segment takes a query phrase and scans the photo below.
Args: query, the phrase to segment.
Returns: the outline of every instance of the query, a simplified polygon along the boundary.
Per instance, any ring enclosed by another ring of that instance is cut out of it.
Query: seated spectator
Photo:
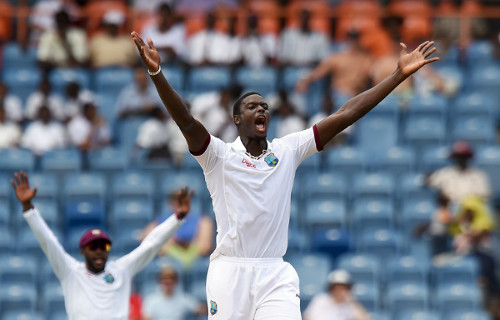
[[[276,110],[272,117],[277,117],[277,131],[276,133],[277,137],[282,137],[288,134],[301,131],[306,128],[306,123],[303,117],[302,117],[296,113],[295,107],[288,97],[287,91],[281,90],[280,93],[280,99]]]
[[[158,276],[159,287],[157,291],[148,295],[144,298],[143,309],[143,320],[181,320],[186,319],[190,315],[202,315],[207,312],[207,308],[205,304],[198,301],[193,297],[187,294],[178,286],[179,278],[177,272],[174,268],[167,266],[162,269]]]
[[[6,111],[4,107],[0,105],[0,149],[17,147],[21,138],[21,130],[17,123],[10,121],[8,121],[6,115]]]
[[[158,15],[158,22],[154,24],[145,27],[142,36],[145,40],[149,37],[154,40],[154,43],[156,48],[160,54],[162,62],[167,64],[182,63],[185,59],[186,53],[186,32],[183,24],[177,22],[177,19],[171,7],[166,3],[162,3],[157,11]]]
[[[442,168],[428,175],[426,179],[426,184],[430,187],[438,190],[444,194],[454,205],[458,205],[465,197],[472,195],[476,195],[481,197],[487,201],[491,194],[491,189],[487,175],[482,170],[475,168],[471,168],[469,165],[474,155],[472,147],[466,141],[458,141],[451,146],[449,158],[455,163],[453,165]]]
[[[189,269],[196,260],[200,257],[207,256],[212,253],[214,246],[214,225],[212,220],[209,216],[194,212],[191,212],[186,221],[171,239],[165,243],[160,253],[178,260],[182,264],[184,268]],[[157,225],[161,223],[167,216],[163,213],[159,218],[147,225],[143,230],[141,237],[141,241]],[[169,210],[176,210],[175,194],[171,194],[168,198]]]
[[[341,97],[350,98],[360,93],[367,88],[370,82],[370,72],[372,64],[372,60],[370,56],[361,45],[359,38],[359,33],[355,30],[348,32],[348,40],[346,49],[331,55],[325,59],[307,75],[297,82],[296,86],[296,90],[300,92],[305,92],[311,83],[321,79],[326,76],[331,76],[330,91],[337,97]]]
[[[247,31],[245,36],[241,38],[240,45],[240,50],[242,63],[247,66],[256,68],[275,63],[276,61],[278,41],[275,35],[269,33],[267,34],[260,34],[258,28],[258,16],[252,15],[247,18]]]
[[[145,70],[141,67],[136,67],[134,71],[134,83],[127,86],[122,89],[118,97],[117,105],[118,117],[122,119],[133,116],[144,116],[149,114],[153,108],[162,105],[156,90],[149,80]]]
[[[31,150],[34,154],[39,156],[48,151],[60,148],[64,148],[66,145],[66,134],[63,125],[53,120],[50,108],[43,104],[38,110],[37,120],[28,125],[21,139],[21,146]]]
[[[360,303],[356,301],[354,296],[352,294],[351,289],[353,284],[350,275],[347,271],[338,269],[331,272],[328,277],[328,282],[329,284],[327,293],[320,293],[315,296],[307,307],[304,313],[304,320],[329,320],[333,319],[338,320],[367,320],[371,318],[368,313]]]
[[[65,107],[65,114],[68,120],[82,113],[84,105],[88,103],[94,103],[94,97],[93,93],[89,90],[81,88],[79,84],[75,81],[71,81],[66,84],[65,90],[65,99],[64,103]]]
[[[98,113],[97,107],[92,103],[88,103],[84,105],[82,115],[75,116],[68,124],[68,131],[70,142],[81,150],[84,151],[92,151],[103,147],[109,144],[110,140],[110,130],[106,122]]]
[[[38,50],[38,59],[43,70],[50,70],[55,67],[79,67],[86,66],[88,59],[88,48],[86,35],[85,31],[77,28],[71,27],[68,13],[63,10],[55,13],[55,21],[56,27],[43,33],[40,39]]]
[[[50,109],[52,116],[56,119],[63,122],[66,118],[65,111],[63,105],[63,101],[61,97],[52,91],[52,86],[48,78],[44,77],[41,81],[38,86],[38,90],[34,92],[28,97],[26,105],[25,116],[27,120],[32,120],[38,115],[38,111],[41,106],[45,105]]]
[[[132,3],[133,9],[134,9],[141,12],[151,13],[155,13],[159,7],[162,3],[166,3],[170,5],[172,5],[177,1],[175,0],[133,0]]]
[[[23,117],[22,103],[19,97],[9,93],[9,89],[4,82],[0,81],[0,105],[4,110],[6,119],[12,121],[20,123],[22,121]]]
[[[91,66],[95,68],[108,67],[131,67],[138,62],[138,58],[135,47],[128,34],[120,34],[120,26],[122,26],[125,21],[125,16],[119,11],[108,11],[103,18],[103,23],[105,27],[105,32],[94,36],[90,40],[89,47]]]
[[[312,66],[318,63],[328,56],[330,45],[327,36],[311,29],[310,24],[310,12],[306,10],[302,10],[300,13],[300,28],[287,28],[282,32],[281,39],[281,44],[279,52],[279,57],[280,63],[284,65],[301,66]]]

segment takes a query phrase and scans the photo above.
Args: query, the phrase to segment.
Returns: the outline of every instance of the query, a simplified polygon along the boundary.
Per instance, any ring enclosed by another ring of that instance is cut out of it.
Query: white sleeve
[[[215,166],[219,160],[219,159],[223,157],[226,151],[226,144],[220,139],[210,134],[208,143],[206,147],[198,154],[193,154],[193,155],[200,165],[205,173],[210,172]]]
[[[310,156],[322,150],[322,148],[319,144],[319,140],[317,130],[315,125],[313,127],[297,132],[287,135],[282,138],[278,139],[279,140],[286,145],[291,149],[295,151],[296,159],[297,166],[303,161]]]
[[[25,219],[39,242],[41,248],[48,259],[58,279],[61,280],[71,271],[71,265],[77,263],[75,259],[68,254],[64,249],[54,234],[47,225],[36,208],[35,208],[22,213]]]
[[[141,243],[138,247],[128,254],[122,257],[117,260],[117,265],[120,265],[131,274],[134,275],[143,269],[148,263],[152,261],[163,245],[177,230],[182,225],[183,221],[178,219],[174,213],[169,218],[152,230]]]
[[[51,52],[51,48],[53,40],[52,31],[45,31],[41,36],[39,42],[38,48],[37,57],[39,61],[47,61],[51,58],[50,56]]]
[[[89,56],[89,52],[88,48],[86,35],[84,31],[78,30],[74,30],[71,32],[72,38],[72,52],[75,59],[79,62],[85,62]]]

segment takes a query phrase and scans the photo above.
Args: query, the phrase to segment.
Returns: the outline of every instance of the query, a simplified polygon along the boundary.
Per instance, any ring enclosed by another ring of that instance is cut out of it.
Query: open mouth
[[[261,132],[265,132],[266,128],[266,118],[263,116],[258,116],[255,121],[255,123],[257,131]]]

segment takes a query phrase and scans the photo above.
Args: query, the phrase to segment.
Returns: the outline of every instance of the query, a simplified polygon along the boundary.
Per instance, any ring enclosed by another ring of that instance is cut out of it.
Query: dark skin
[[[396,88],[399,84],[426,64],[439,60],[437,57],[430,58],[431,54],[435,52],[434,42],[426,41],[420,45],[413,51],[408,53],[405,44],[401,44],[401,53],[399,61],[394,72],[383,81],[372,88],[350,99],[337,111],[317,124],[320,145],[324,146],[334,137],[366,114]],[[194,153],[201,151],[204,145],[209,138],[209,133],[201,123],[193,117],[183,100],[171,86],[161,72],[151,77],[164,104],[172,118],[176,122],[187,141],[190,151]],[[259,156],[263,149],[267,148],[266,136],[270,118],[265,116],[266,112],[264,108],[265,100],[259,95],[251,95],[244,99],[240,109],[240,115],[236,115],[234,118],[240,137],[248,152],[254,156]],[[158,52],[155,48],[152,40],[148,37],[147,45],[135,30],[131,35],[140,53],[142,59],[151,73],[158,70],[161,62]],[[262,120],[263,115],[266,121],[264,131],[261,131],[256,122]],[[259,106],[252,109],[251,104]]]
[[[34,208],[32,201],[35,197],[37,192],[37,187],[30,188],[28,175],[25,172],[22,171],[14,173],[14,178],[10,180],[18,200],[21,204],[24,212]],[[107,241],[99,239],[91,242],[97,244],[95,250],[91,250],[86,247],[81,249],[81,253],[85,259],[87,270],[94,274],[97,274],[103,271],[105,267],[110,251],[106,251],[103,246],[98,245],[108,243]],[[186,187],[184,187],[177,192],[175,200],[177,203],[177,210],[176,214],[179,219],[183,219],[190,210],[191,198],[194,192]]]

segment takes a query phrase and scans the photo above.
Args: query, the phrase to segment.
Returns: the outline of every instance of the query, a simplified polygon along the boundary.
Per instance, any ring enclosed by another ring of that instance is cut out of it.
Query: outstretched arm
[[[197,120],[193,117],[183,100],[167,81],[162,72],[155,75],[151,75],[152,80],[163,103],[174,121],[176,122],[187,141],[189,148],[192,153],[197,153],[202,150],[209,138],[209,134],[205,127]],[[145,43],[138,33],[134,31],[131,34],[140,54],[150,73],[154,73],[160,69],[160,56],[151,39],[147,38],[148,44]]]
[[[299,92],[305,92],[308,88],[311,83],[316,81],[324,77],[335,69],[336,56],[333,55],[324,60],[308,74],[297,82],[295,88]]]
[[[405,44],[401,43],[402,48],[400,58],[396,69],[393,74],[388,77],[374,87],[348,100],[338,111],[318,123],[317,126],[320,142],[322,146],[326,145],[333,137],[358,120],[371,110],[388,95],[403,81],[426,64],[439,60],[439,57],[432,58],[428,58],[436,49],[433,42],[426,41],[418,46],[413,52],[407,53]]]

